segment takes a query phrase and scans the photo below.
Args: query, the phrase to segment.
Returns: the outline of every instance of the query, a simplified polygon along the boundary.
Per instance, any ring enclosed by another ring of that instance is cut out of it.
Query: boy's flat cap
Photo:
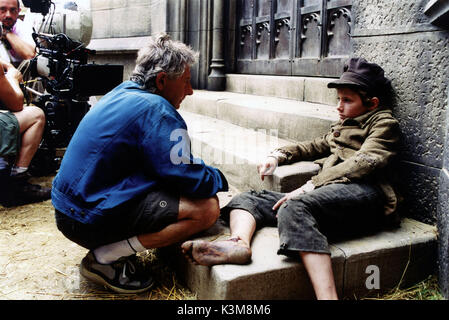
[[[328,88],[336,88],[344,86],[356,86],[361,88],[366,91],[374,94],[375,93],[381,92],[389,85],[390,81],[384,75],[384,70],[377,64],[368,62],[363,58],[352,58],[345,64],[343,73],[339,79],[328,83]]]

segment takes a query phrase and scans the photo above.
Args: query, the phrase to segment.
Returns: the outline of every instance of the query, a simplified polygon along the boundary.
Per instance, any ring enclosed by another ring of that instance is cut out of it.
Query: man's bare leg
[[[311,281],[315,292],[316,298],[319,300],[337,300],[338,298],[336,290],[332,267],[332,264],[330,255],[322,253],[308,252],[300,252],[300,256]]]
[[[174,244],[187,239],[193,235],[209,228],[215,223],[219,216],[220,212],[218,199],[216,196],[208,199],[192,199],[181,197],[179,207],[178,221],[176,223],[169,225],[160,231],[155,233],[138,235],[137,237],[140,243],[146,248],[159,248]]]
[[[245,264],[251,262],[251,252],[250,245],[256,226],[256,222],[253,216],[248,211],[237,209],[230,211],[230,225],[231,235],[228,240],[219,240],[210,242],[201,240],[186,241],[181,247],[186,257],[194,263],[209,266],[220,264]]]
[[[25,106],[22,111],[14,113],[19,123],[21,136],[21,145],[18,157],[15,164],[18,167],[28,167],[32,159],[38,148],[41,141],[45,126],[45,116],[41,108],[33,106]]]
[[[124,256],[128,256],[137,252],[141,252],[151,248],[158,248],[168,246],[179,242],[186,239],[192,235],[211,227],[219,217],[220,207],[216,196],[205,199],[191,199],[180,197],[178,217],[177,222],[167,226],[158,232],[138,235],[131,238],[101,246],[93,250],[97,261],[103,264],[109,264]]]

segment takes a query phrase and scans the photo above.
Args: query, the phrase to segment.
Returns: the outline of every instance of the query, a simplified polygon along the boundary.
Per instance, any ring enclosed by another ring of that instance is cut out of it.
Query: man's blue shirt
[[[119,205],[140,195],[164,188],[188,197],[199,198],[208,198],[220,191],[226,191],[228,187],[227,181],[218,169],[205,165],[202,160],[193,158],[190,152],[190,142],[185,121],[171,104],[162,97],[140,89],[138,83],[126,81],[107,94],[85,115],[66,150],[60,169],[53,182],[52,195],[52,203],[57,210],[83,223],[91,223]]]

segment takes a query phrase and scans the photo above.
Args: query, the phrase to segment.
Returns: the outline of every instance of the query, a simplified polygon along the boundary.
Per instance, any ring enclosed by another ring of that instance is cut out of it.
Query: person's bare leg
[[[315,292],[316,298],[319,300],[337,300],[338,296],[336,290],[332,267],[332,264],[330,255],[322,253],[310,252],[299,252],[303,263],[308,274]]]
[[[230,227],[231,235],[229,239],[213,241],[195,240],[186,241],[181,247],[186,257],[194,263],[209,266],[220,264],[245,264],[251,262],[251,252],[250,245],[256,226],[256,222],[253,216],[248,211],[237,209],[230,211]]]
[[[217,196],[206,199],[189,199],[181,196],[179,207],[178,221],[176,223],[169,225],[160,231],[155,233],[138,235],[137,237],[140,243],[146,248],[158,248],[163,247],[180,242],[199,232],[203,231],[209,228],[215,223],[219,216],[220,210]]]
[[[239,209],[235,209],[230,212],[230,226],[231,238],[238,238],[242,240],[246,245],[249,248],[253,236],[256,228],[256,222],[252,214],[244,210]]]
[[[15,165],[19,167],[28,167],[32,159],[38,148],[41,141],[45,126],[45,116],[43,112],[40,108],[33,106],[26,106],[22,111],[14,113],[19,123],[21,136],[21,145]]]

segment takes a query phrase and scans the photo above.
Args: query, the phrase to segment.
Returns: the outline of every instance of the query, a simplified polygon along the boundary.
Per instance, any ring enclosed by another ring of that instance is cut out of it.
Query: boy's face
[[[374,109],[377,105],[372,107],[368,107],[363,105],[362,101],[358,93],[353,90],[349,88],[337,88],[338,102],[337,106],[337,110],[342,121],[348,118],[354,118]]]

